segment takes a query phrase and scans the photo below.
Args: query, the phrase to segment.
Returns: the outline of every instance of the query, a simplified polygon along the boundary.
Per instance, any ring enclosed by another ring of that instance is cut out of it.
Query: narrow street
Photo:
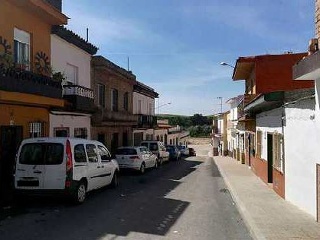
[[[84,204],[79,206],[71,206],[58,199],[39,199],[27,202],[16,211],[14,215],[8,217],[0,222],[0,235],[2,240],[66,239],[70,240],[75,239],[191,239],[251,239],[249,234],[228,191],[224,182],[212,158],[208,157],[209,146],[200,146],[197,153],[202,156],[191,157],[175,162],[169,162],[157,170],[149,170],[142,176],[132,172],[126,172],[122,173],[120,185],[117,189],[106,188],[90,194]]]

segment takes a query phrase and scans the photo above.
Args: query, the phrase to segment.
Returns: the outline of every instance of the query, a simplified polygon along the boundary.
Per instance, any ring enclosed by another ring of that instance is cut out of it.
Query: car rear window
[[[56,143],[31,143],[23,145],[23,146],[20,153],[19,159],[19,163],[23,164],[32,165],[57,165],[62,163],[63,161],[63,153],[64,147],[62,144]]]
[[[120,148],[122,149],[117,149],[116,154],[117,155],[136,155],[137,153],[136,149],[130,148]]]
[[[156,143],[150,143],[150,151],[157,151],[158,149],[158,144]]]

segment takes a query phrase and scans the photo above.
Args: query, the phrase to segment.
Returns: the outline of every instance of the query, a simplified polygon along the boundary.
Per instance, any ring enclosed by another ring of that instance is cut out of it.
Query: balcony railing
[[[244,96],[243,100],[239,103],[238,108],[238,119],[241,119],[245,117],[244,107],[252,101],[256,96],[256,94],[244,94]]]
[[[69,111],[70,110],[74,111],[89,112],[93,112],[95,111],[94,100],[94,95],[93,90],[82,86],[76,85],[66,85],[64,86],[63,87],[63,95],[64,99],[65,99],[71,103]]]
[[[134,115],[128,112],[121,112],[107,111],[103,111],[102,114],[102,121],[105,122],[130,122],[135,125],[137,125],[138,120],[138,116],[136,115]]]
[[[47,76],[36,74],[32,72],[20,69],[10,68],[6,68],[2,65],[0,65],[0,89],[6,91],[13,92],[17,92],[31,94],[48,97],[62,99],[62,88],[60,82],[55,81],[51,78]]]
[[[140,128],[154,128],[157,124],[157,117],[152,115],[148,115],[139,114],[135,115],[138,117],[138,123],[137,127]]]

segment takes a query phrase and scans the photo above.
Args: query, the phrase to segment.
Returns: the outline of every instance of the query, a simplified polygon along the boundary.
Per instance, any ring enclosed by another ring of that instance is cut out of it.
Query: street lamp
[[[160,108],[164,106],[169,105],[172,103],[170,102],[163,104],[159,106],[158,105],[156,109],[159,111],[157,111],[159,116],[160,111],[159,110],[159,108]]]
[[[228,66],[232,68],[234,68],[236,67],[232,65],[225,62],[221,62],[220,65],[224,66]]]

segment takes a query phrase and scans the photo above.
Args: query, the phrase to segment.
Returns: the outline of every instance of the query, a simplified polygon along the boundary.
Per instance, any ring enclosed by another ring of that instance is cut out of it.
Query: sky
[[[159,94],[156,105],[156,113],[167,114],[192,115],[196,114],[209,115],[220,112],[221,100],[217,97],[222,97],[223,111],[228,110],[227,100],[231,98],[244,93],[244,81],[232,81],[233,67],[219,65],[222,61],[234,66],[239,57],[269,54],[282,54],[289,51],[294,52],[306,52],[309,40],[314,37],[314,1],[310,0],[139,0],[63,0],[63,12],[70,18],[67,28],[86,39],[86,28],[89,28],[89,41],[100,49],[97,54],[105,57],[119,66],[132,71],[136,75],[137,80],[155,89]]]

